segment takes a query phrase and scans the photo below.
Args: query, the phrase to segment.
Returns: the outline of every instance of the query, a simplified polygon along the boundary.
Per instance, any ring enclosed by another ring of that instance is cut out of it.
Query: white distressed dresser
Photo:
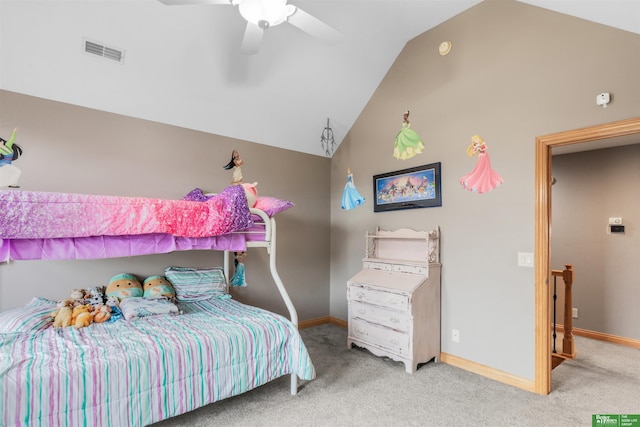
[[[440,283],[439,228],[426,231],[417,231],[405,228],[394,231],[377,230],[366,234],[365,239],[366,254],[363,260],[363,269],[347,282],[348,314],[348,332],[347,345],[350,349],[354,344],[368,350],[378,356],[385,356],[404,363],[407,373],[415,373],[419,364],[433,360],[438,361],[440,352]]]

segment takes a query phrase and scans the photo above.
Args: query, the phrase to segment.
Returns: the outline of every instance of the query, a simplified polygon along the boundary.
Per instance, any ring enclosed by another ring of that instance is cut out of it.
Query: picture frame
[[[374,199],[374,212],[380,212],[404,209],[435,207],[442,206],[441,179],[441,163],[437,162],[421,166],[375,175],[373,177]]]

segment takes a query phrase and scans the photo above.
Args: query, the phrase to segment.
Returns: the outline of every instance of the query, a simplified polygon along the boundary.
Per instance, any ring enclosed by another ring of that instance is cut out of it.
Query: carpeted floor
[[[426,363],[413,375],[406,373],[401,363],[377,357],[362,349],[346,350],[346,329],[327,324],[300,331],[317,370],[317,378],[309,382],[301,382],[298,395],[292,397],[289,392],[290,377],[284,377],[242,395],[221,401],[157,424],[156,427],[184,426],[476,426],[591,426],[592,414],[640,414],[640,350],[576,337],[577,359],[563,363],[553,371],[553,391],[548,397],[530,393],[442,363]]]

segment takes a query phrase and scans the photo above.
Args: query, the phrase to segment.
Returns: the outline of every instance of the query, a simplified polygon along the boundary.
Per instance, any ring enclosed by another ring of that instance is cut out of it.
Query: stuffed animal
[[[113,276],[110,280],[105,293],[107,297],[117,297],[120,301],[126,298],[133,297],[143,297],[143,291],[142,286],[136,277],[131,274],[124,273]]]
[[[96,306],[94,307],[93,314],[93,321],[97,323],[102,323],[110,319],[111,315],[111,307],[107,305],[101,304],[103,305]]]
[[[258,193],[256,186],[257,186],[257,182],[255,182],[250,184],[248,183],[244,183],[242,184],[244,189],[246,198],[247,198],[248,207],[250,208],[255,207],[257,201]]]
[[[51,317],[53,317],[53,327],[67,327],[71,325],[72,321],[72,309],[73,301],[70,299],[60,300],[57,304],[57,309],[51,313]]]
[[[84,289],[73,288],[70,294],[70,299],[73,300],[74,306],[83,304],[86,293]]]
[[[85,303],[90,305],[95,308],[100,305],[104,304],[104,287],[89,287],[85,296]]]
[[[90,325],[93,321],[93,314],[91,310],[91,305],[87,304],[75,306],[72,310],[72,315],[71,322],[74,327],[78,329]]]
[[[162,276],[157,275],[155,276],[151,276],[145,279],[143,283],[143,298],[154,298],[163,297],[167,298],[172,301],[175,300],[176,294],[174,289],[170,282],[166,278]]]
[[[106,298],[105,306],[106,305],[112,307],[118,307],[119,305],[119,301],[117,297],[113,296],[110,296]]]

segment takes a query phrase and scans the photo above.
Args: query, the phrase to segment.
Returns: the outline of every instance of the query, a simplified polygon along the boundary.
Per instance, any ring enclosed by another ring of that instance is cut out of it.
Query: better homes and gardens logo
[[[640,427],[640,415],[636,414],[593,414],[592,417],[592,427]]]

